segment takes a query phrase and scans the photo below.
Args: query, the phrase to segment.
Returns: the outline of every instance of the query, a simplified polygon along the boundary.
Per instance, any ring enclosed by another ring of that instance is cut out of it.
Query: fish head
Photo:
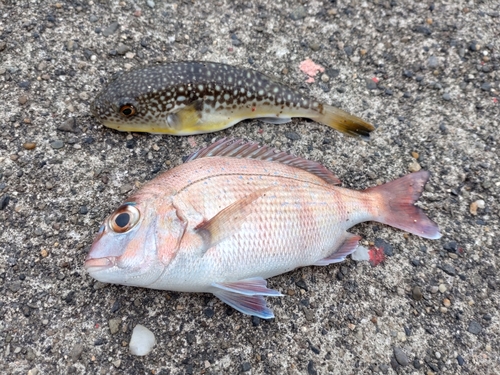
[[[128,202],[121,206],[107,218],[101,226],[88,254],[84,266],[91,276],[101,282],[143,287],[147,287],[158,280],[167,265],[175,255],[184,230],[183,222],[177,217],[175,209],[170,206],[164,207],[151,200]]]
[[[107,127],[122,131],[133,131],[136,127],[142,123],[143,116],[141,113],[141,105],[139,100],[133,95],[129,93],[124,93],[113,91],[113,83],[112,83],[100,93],[91,104],[90,108],[91,114]]]
[[[165,94],[165,88],[160,75],[153,68],[146,73],[142,70],[135,70],[117,73],[103,90],[97,96],[91,104],[90,110],[94,117],[107,127],[121,131],[163,133],[168,132],[169,127],[166,121],[168,98]]]

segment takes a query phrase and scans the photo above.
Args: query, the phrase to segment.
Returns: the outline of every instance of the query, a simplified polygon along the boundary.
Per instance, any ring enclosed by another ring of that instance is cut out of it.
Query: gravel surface
[[[410,0],[336,1],[188,1],[20,1],[0,1],[0,130],[0,372],[8,374],[372,374],[494,374],[500,372],[499,219],[500,182],[499,121],[500,9],[496,1],[416,2]],[[270,322],[242,315],[210,295],[176,293],[101,284],[88,277],[81,266],[102,220],[140,185],[182,162],[182,157],[222,136],[249,138],[323,163],[340,177],[346,187],[360,189],[389,181],[420,168],[433,172],[419,205],[440,225],[443,239],[431,242],[379,224],[367,223],[353,228],[367,247],[376,243],[384,248],[387,259],[379,266],[349,260],[336,266],[303,268],[268,280],[271,288],[279,290],[286,296],[268,300],[277,317]],[[89,104],[108,79],[117,71],[159,62],[197,59],[222,62],[259,70],[311,96],[359,115],[378,126],[370,143],[347,138],[318,123],[301,119],[279,126],[248,120],[221,133],[182,138],[154,135],[120,133],[103,127],[89,114]],[[131,355],[128,348],[133,328],[139,323],[155,334],[157,345],[145,358]],[[298,67],[307,57],[326,69],[310,83]]]

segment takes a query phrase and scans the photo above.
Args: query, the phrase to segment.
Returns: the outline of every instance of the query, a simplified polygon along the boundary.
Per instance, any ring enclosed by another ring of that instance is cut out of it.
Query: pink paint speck
[[[187,138],[189,144],[191,148],[197,147],[197,145],[196,141],[194,137],[190,136],[189,138],[188,136],[188,140]]]
[[[324,72],[325,68],[320,65],[315,63],[310,59],[305,59],[307,60],[302,61],[299,66],[300,70],[309,76],[309,77],[306,81],[307,83],[311,83],[315,82],[314,77],[320,72]]]
[[[379,81],[379,79],[377,77],[373,77],[372,80],[373,82],[378,83]]]
[[[374,246],[369,249],[369,253],[370,261],[369,259],[370,264],[374,267],[378,265],[384,261],[385,259],[384,248],[382,247],[376,247]]]

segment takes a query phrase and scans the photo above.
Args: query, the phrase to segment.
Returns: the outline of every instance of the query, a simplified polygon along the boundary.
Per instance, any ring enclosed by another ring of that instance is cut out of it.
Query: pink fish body
[[[103,282],[185,292],[209,292],[241,312],[265,318],[272,318],[274,313],[267,307],[263,296],[280,296],[279,292],[266,287],[266,279],[304,266],[315,265],[323,266],[342,261],[356,249],[360,237],[350,234],[347,230],[356,224],[366,221],[378,221],[430,239],[440,238],[438,227],[413,203],[418,199],[430,174],[423,171],[411,174],[387,184],[362,191],[356,191],[335,186],[339,181],[334,175],[320,164],[295,157],[268,147],[241,141],[221,140],[191,156],[186,163],[162,174],[141,188],[123,205],[105,220],[84,264],[92,277]]]

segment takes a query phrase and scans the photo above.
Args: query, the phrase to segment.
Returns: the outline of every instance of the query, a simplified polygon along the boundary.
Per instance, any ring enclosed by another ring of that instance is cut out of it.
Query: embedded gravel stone
[[[102,31],[102,34],[107,37],[112,35],[113,34],[118,30],[120,26],[118,23],[119,22],[113,22],[106,28]]]
[[[407,366],[409,365],[409,361],[407,356],[403,351],[402,349],[398,347],[394,347],[393,353],[394,351],[394,356],[399,365],[403,366]]]
[[[468,332],[469,332],[475,335],[478,335],[482,330],[483,329],[480,323],[474,320],[472,321],[471,321],[468,328]]]
[[[61,140],[55,140],[51,142],[50,145],[53,149],[60,149],[64,147],[64,142]]]

